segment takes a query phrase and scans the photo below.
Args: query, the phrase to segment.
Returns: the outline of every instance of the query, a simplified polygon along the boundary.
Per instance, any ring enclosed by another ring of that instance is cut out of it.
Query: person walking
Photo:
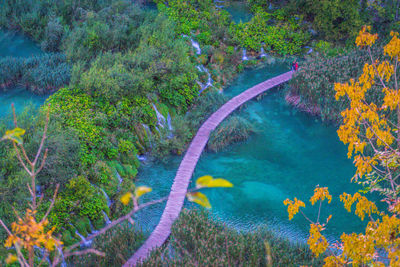
[[[297,71],[299,66],[297,60],[296,62],[295,60],[294,71]]]

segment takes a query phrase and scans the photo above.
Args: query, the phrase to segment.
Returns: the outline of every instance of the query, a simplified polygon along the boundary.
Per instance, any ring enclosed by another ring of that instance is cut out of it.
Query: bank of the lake
[[[43,53],[35,42],[29,38],[21,34],[15,32],[0,30],[0,59],[5,57],[26,58],[30,58],[28,57],[43,55]],[[5,92],[0,91],[0,119],[11,114],[11,104],[14,103],[17,112],[21,111],[26,105],[33,104],[36,108],[43,104],[47,96],[43,95],[39,96],[32,93],[20,86],[14,86],[6,88]]]
[[[317,118],[298,111],[287,104],[282,90],[276,89],[266,94],[261,101],[253,101],[244,108],[250,121],[256,125],[258,130],[248,141],[230,146],[219,153],[204,153],[195,169],[194,179],[207,174],[216,177],[221,177],[232,181],[235,187],[227,189],[207,189],[206,193],[212,204],[212,213],[219,219],[237,229],[251,230],[264,223],[276,234],[302,243],[308,236],[308,222],[300,216],[289,222],[283,200],[296,197],[305,201],[309,199],[316,185],[327,186],[335,199],[328,205],[323,204],[322,217],[334,214],[325,233],[331,239],[337,239],[342,232],[361,232],[365,225],[353,214],[347,213],[339,199],[341,192],[353,193],[361,188],[349,182],[355,171],[351,161],[347,159],[346,148],[338,139],[335,127],[322,122]],[[182,157],[171,157],[169,164],[164,164],[147,161],[143,162],[138,175],[138,185],[144,184],[152,187],[155,191],[145,196],[145,200],[155,199],[167,195]],[[230,97],[236,95],[256,84],[283,72],[287,69],[287,65],[271,65],[265,68],[244,71],[224,92]],[[138,214],[137,219],[144,228],[150,230],[157,224],[165,204],[160,204]],[[306,208],[305,213],[312,218],[317,214],[317,208]],[[192,206],[186,202],[187,207]]]

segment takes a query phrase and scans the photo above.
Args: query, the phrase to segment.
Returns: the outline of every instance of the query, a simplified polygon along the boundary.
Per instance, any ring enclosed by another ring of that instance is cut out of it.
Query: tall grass
[[[71,76],[71,66],[67,63],[65,55],[61,53],[57,53],[53,54],[48,54],[26,58],[6,57],[0,59],[0,87],[4,90],[10,90],[11,86],[20,85],[24,86],[29,90],[37,94],[45,94],[56,90],[59,88],[68,84]]]
[[[127,223],[125,223],[111,229],[104,234],[95,239],[92,247],[97,249],[105,253],[106,257],[101,257],[91,254],[83,256],[72,256],[69,260],[67,265],[79,267],[98,267],[102,266],[107,267],[118,266],[122,266],[129,257],[138,249],[141,244],[145,240],[146,236],[142,231],[136,229]]]
[[[239,232],[221,223],[210,218],[208,213],[196,210],[184,210],[181,214],[179,220],[174,224],[169,242],[162,247],[153,251],[146,261],[137,266],[301,266],[321,266],[323,259],[313,259],[311,252],[305,245],[295,244],[283,239],[278,238],[265,228],[260,229],[254,232]]]
[[[341,83],[347,82],[352,78],[357,78],[361,75],[365,62],[370,63],[369,57],[367,51],[361,50],[354,50],[335,57],[328,58],[322,55],[311,58],[300,64],[300,69],[295,74],[293,78],[290,82],[290,90],[288,99],[295,99],[295,104],[304,107],[305,110],[318,111],[319,115],[325,120],[339,121],[340,117],[340,112],[346,108],[349,104],[347,100],[335,101],[334,83],[340,82]],[[383,97],[381,90],[376,87],[369,91],[368,98],[378,104],[382,101]],[[375,48],[373,51],[374,58],[380,58],[382,48]]]
[[[220,125],[213,131],[210,137],[209,141],[206,148],[210,151],[217,152],[227,146],[236,142],[244,141],[244,140],[248,139],[250,135],[254,132],[254,128],[252,124],[248,120],[244,118],[239,115],[234,115],[229,117]]]

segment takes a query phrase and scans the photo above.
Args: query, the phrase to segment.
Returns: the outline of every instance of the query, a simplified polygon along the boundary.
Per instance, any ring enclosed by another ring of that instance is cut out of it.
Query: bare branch
[[[48,127],[49,119],[50,105],[49,103],[46,116],[46,120],[44,129],[43,134],[40,145],[34,160],[33,163],[34,166],[36,164],[39,157],[41,153],[46,137]]]
[[[314,222],[307,217],[300,208],[299,210],[302,214],[304,217],[305,218],[312,224],[314,224]]]
[[[133,226],[135,224],[134,220],[130,217],[128,218],[129,224],[130,222]]]
[[[320,201],[319,209],[318,210],[317,223],[319,223],[321,209],[322,203],[322,201]]]
[[[135,210],[135,208],[131,210],[128,214],[117,219],[113,221],[101,229],[96,233],[86,237],[86,239],[72,245],[65,250],[66,252],[67,253],[78,247],[88,241],[104,233],[111,228],[118,224],[119,224],[124,221],[129,219],[135,213],[140,210],[144,208],[164,201],[167,200],[168,196],[157,200],[147,202],[141,205],[139,205]]]
[[[59,184],[57,184],[55,191],[53,195],[53,197],[51,201],[51,203],[49,207],[41,221],[41,223],[44,222],[49,214],[54,205],[57,194],[59,188]]]
[[[28,267],[29,265],[26,261],[25,257],[24,256],[21,251],[21,249],[18,243],[16,243],[15,246],[17,253],[18,257],[20,260],[21,265],[26,266]]]
[[[44,154],[43,159],[40,166],[34,174],[36,176],[43,168],[45,164],[47,157],[48,149],[46,149]]]
[[[1,219],[0,220],[0,225],[5,229],[8,234],[8,235],[12,235],[12,233],[7,227]]]
[[[13,211],[15,215],[18,219],[18,220],[22,220],[22,219],[19,214],[17,210],[12,206]]]
[[[33,194],[33,192],[29,184],[30,183],[27,183],[27,187],[33,199],[34,192]]]
[[[35,166],[32,164],[34,163],[32,163],[27,155],[25,150],[22,144],[20,144],[18,145],[23,153],[23,155],[24,157],[31,167]]]
[[[15,150],[17,154],[17,157],[19,161],[25,170],[29,175],[30,176],[32,176],[32,172],[28,169],[26,165],[23,161],[18,148],[17,147],[15,142],[12,142]]]

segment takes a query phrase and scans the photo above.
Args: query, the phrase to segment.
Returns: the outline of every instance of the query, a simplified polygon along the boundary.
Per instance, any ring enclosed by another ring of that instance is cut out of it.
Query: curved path
[[[124,265],[124,267],[133,266],[139,261],[147,257],[151,250],[162,245],[170,235],[172,225],[179,215],[182,208],[191,178],[197,163],[208,141],[211,132],[229,115],[238,107],[260,94],[270,89],[291,79],[293,72],[291,71],[283,74],[263,82],[243,92],[226,103],[210,116],[203,124],[198,131],[191,143],[179,167],[173,183],[171,189],[166,205],[159,223],[148,239],[140,248]]]

